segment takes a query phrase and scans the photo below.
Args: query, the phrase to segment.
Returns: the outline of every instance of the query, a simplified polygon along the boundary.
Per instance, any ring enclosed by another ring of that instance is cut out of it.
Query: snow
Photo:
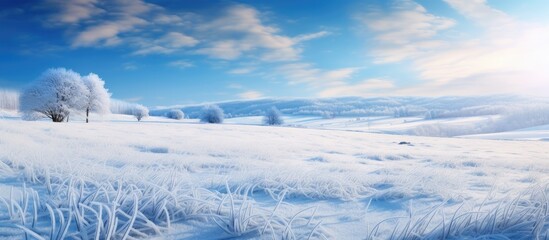
[[[503,141],[482,139],[478,136],[463,138],[443,138],[386,134],[379,133],[404,133],[420,125],[437,123],[468,124],[483,121],[485,117],[424,120],[418,117],[395,118],[387,117],[325,119],[308,116],[284,116],[284,126],[261,126],[261,117],[227,118],[224,124],[200,124],[197,119],[176,120],[159,117],[150,117],[138,122],[132,116],[116,115],[101,117],[92,114],[91,122],[86,124],[76,116],[68,123],[34,122],[22,121],[16,117],[0,118],[0,195],[6,203],[0,202],[0,239],[25,237],[17,224],[48,237],[51,225],[49,207],[53,209],[57,229],[63,227],[59,219],[73,216],[65,236],[81,237],[79,221],[92,239],[97,227],[102,235],[113,227],[116,238],[122,238],[128,230],[131,237],[154,237],[159,239],[218,238],[238,237],[242,238],[323,239],[387,239],[393,232],[403,240],[415,233],[433,240],[448,235],[456,237],[485,235],[530,238],[547,235],[548,226],[546,209],[549,178],[549,141]],[[549,128],[540,127],[508,133],[518,135],[544,139]],[[33,223],[33,203],[37,203],[37,223]],[[24,224],[18,213],[18,205],[26,215]],[[103,212],[102,222],[90,209]],[[443,219],[455,227],[442,226]],[[92,202],[87,196],[96,196]]]

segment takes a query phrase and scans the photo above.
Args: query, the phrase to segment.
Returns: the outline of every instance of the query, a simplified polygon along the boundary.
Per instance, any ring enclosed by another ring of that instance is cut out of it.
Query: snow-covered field
[[[548,237],[549,223],[549,174],[549,141],[505,141],[465,138],[438,138],[375,133],[400,133],[426,122],[418,118],[370,118],[323,119],[311,117],[294,117],[286,119],[286,127],[259,126],[260,117],[227,119],[224,124],[200,124],[191,119],[179,121],[153,116],[140,123],[127,116],[112,116],[86,124],[80,121],[57,124],[45,121],[28,122],[11,115],[0,120],[0,239],[34,238],[57,239],[66,237],[75,239],[138,238],[179,239],[218,239],[231,237],[281,239],[395,239],[471,237],[488,236],[497,239],[528,239]],[[540,139],[547,139],[545,128],[525,130]],[[478,121],[473,118],[464,118],[455,122]],[[484,139],[491,136],[472,136]]]

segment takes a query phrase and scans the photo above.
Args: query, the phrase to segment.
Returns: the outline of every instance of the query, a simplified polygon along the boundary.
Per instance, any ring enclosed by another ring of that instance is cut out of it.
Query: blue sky
[[[150,106],[194,103],[272,97],[407,96],[478,95],[509,93],[545,96],[549,88],[549,14],[549,3],[544,0],[517,1],[511,0],[475,0],[315,1],[311,0],[289,1],[261,1],[77,0],[47,0],[43,1],[1,1],[0,10],[0,88],[21,89],[48,68],[65,67],[83,74],[94,72],[104,79],[114,98],[138,102]]]

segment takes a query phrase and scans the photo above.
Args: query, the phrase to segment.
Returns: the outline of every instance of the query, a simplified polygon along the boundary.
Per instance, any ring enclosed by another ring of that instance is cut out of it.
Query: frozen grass
[[[543,187],[534,187],[513,198],[506,198],[498,200],[485,199],[480,205],[461,203],[457,209],[451,210],[445,210],[442,204],[423,215],[414,214],[412,207],[408,210],[408,216],[388,218],[374,226],[368,235],[368,239],[549,239],[549,200],[546,196],[549,192],[548,186]],[[379,228],[384,224],[391,224],[392,231],[380,235]]]
[[[0,197],[1,209],[9,214],[0,217],[1,228],[8,229],[1,237],[33,237],[39,239],[113,239],[143,238],[153,235],[161,235],[169,229],[172,223],[180,223],[191,219],[206,222],[212,221],[230,237],[255,237],[259,236],[286,239],[302,239],[323,236],[319,222],[315,220],[314,213],[305,209],[288,218],[278,214],[276,210],[283,200],[283,195],[274,209],[260,208],[247,198],[247,191],[239,190],[240,194],[232,194],[227,184],[225,194],[213,192],[206,189],[189,188],[173,176],[161,177],[152,182],[143,179],[137,182],[120,180],[109,182],[102,182],[57,174],[23,165],[2,161],[2,167],[20,169],[21,177],[43,191],[48,191],[41,198],[38,192],[31,188],[27,188],[25,184],[18,197],[14,197],[16,191],[12,188],[8,199]]]
[[[546,142],[517,142],[394,136],[358,132],[255,126],[200,124],[151,118],[139,123],[134,121],[54,124],[47,122],[23,122],[15,120],[0,120],[0,209],[0,238],[54,238],[103,239],[109,236],[128,239],[158,236],[173,239],[223,237],[227,238],[322,239],[376,238],[380,239],[416,236],[420,238],[475,236],[490,234],[485,226],[487,222],[502,219],[509,219],[494,229],[495,235],[512,231],[525,232],[530,230],[516,226],[517,220],[535,222],[534,213],[541,213],[545,205],[536,205],[544,195],[532,193],[533,198],[521,198],[512,214],[502,218],[502,212],[511,212],[506,195],[514,196],[533,185],[544,185],[548,183],[549,164],[545,158],[549,154]],[[544,236],[547,226],[541,227],[540,236]],[[399,145],[402,140],[412,144]],[[483,202],[484,197],[489,194],[489,199]]]

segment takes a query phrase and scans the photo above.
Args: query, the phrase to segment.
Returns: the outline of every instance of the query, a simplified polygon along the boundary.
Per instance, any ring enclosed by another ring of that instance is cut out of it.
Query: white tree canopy
[[[136,120],[141,121],[142,118],[149,116],[149,112],[148,108],[142,105],[136,105],[134,109],[132,111],[132,115],[133,115],[138,119]]]
[[[79,74],[73,71],[62,68],[54,68],[46,71],[32,84],[23,91],[20,97],[20,107],[22,112],[27,114],[34,112],[39,113],[51,119],[55,122],[61,122],[73,111],[81,111],[86,109],[86,98],[81,96],[89,96],[89,91],[83,83]]]
[[[91,73],[86,76],[82,77],[82,81],[87,88],[89,92],[87,96],[86,103],[86,107],[89,111],[101,114],[105,114],[110,112],[110,94],[104,86],[105,83],[97,74]]]

